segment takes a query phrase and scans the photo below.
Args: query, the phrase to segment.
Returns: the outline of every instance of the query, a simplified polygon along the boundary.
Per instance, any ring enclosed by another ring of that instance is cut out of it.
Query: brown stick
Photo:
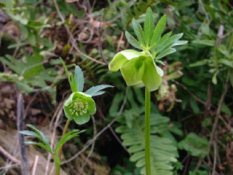
[[[81,55],[95,62],[103,65],[107,65],[106,63],[102,62],[91,57],[82,52],[78,49],[77,44],[70,30],[67,25],[64,24],[65,28],[66,28],[67,32],[69,35],[71,39],[71,42],[76,51]],[[56,0],[54,0],[54,4],[58,14],[63,23],[65,22],[65,20],[61,13]]]
[[[175,80],[171,80],[171,81],[180,86],[185,90],[196,100],[205,105],[207,103],[205,102],[199,98],[190,91],[189,91],[187,87],[186,87],[182,84],[178,82]]]
[[[21,166],[22,175],[29,175],[29,171],[27,158],[26,153],[24,141],[24,135],[18,132],[24,130],[24,120],[23,122],[24,116],[24,104],[23,98],[21,92],[18,97],[17,106],[17,127],[19,142],[20,150]]]
[[[220,114],[223,103],[228,89],[228,83],[230,74],[230,70],[229,68],[225,84],[225,89],[220,99],[220,100],[217,110],[215,119],[213,127],[211,133],[209,143],[209,147],[212,143],[214,135],[218,122],[219,118],[220,118]]]
[[[10,160],[15,163],[21,163],[20,160],[17,159],[9,153],[2,147],[0,145],[0,151],[4,156]]]

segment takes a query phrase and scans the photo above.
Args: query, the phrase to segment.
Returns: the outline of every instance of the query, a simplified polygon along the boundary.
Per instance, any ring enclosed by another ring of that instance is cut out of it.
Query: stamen
[[[86,100],[82,99],[76,99],[74,100],[73,100],[71,104],[68,106],[69,110],[69,111],[72,115],[74,114],[78,116],[82,115],[87,113],[88,106],[88,102]]]

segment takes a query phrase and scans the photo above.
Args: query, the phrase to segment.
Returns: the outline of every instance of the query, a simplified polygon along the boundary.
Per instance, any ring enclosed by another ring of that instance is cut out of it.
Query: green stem
[[[55,155],[53,156],[56,168],[56,175],[60,175],[60,160],[58,156]]]
[[[62,137],[61,138],[66,134],[68,127],[70,123],[70,120],[68,119],[65,126],[63,130]],[[61,161],[62,147],[62,145],[59,150],[59,152],[58,156]]]
[[[60,175],[60,164],[62,149],[62,145],[59,150],[59,151],[58,155],[55,155],[53,156],[56,168],[56,175]],[[61,138],[66,134],[68,127],[70,123],[70,120],[68,119],[65,126],[63,130],[62,137]]]
[[[60,175],[60,165],[55,164],[56,166],[56,175]]]
[[[146,175],[151,175],[150,157],[150,106],[151,108],[150,104],[151,96],[150,92],[146,87],[145,89],[145,157],[146,171]]]

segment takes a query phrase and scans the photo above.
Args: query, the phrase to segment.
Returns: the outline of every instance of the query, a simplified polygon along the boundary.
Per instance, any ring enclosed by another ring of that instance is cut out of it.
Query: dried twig
[[[131,156],[131,155],[127,149],[122,143],[120,139],[115,132],[111,126],[109,128],[113,135],[119,143],[127,153]]]
[[[35,175],[38,162],[39,156],[37,155],[36,154],[33,167],[32,171],[32,175]]]
[[[2,147],[0,145],[0,151],[4,156],[10,160],[15,163],[21,163],[20,160],[17,159],[9,153]]]
[[[24,130],[24,120],[23,122],[24,114],[24,104],[23,98],[21,92],[18,97],[17,104],[17,127],[19,142],[20,149],[21,165],[21,170],[23,175],[29,175],[29,171],[27,158],[26,153],[24,141],[24,135],[18,132]]]
[[[105,59],[103,54],[102,47],[101,35],[100,32],[101,28],[101,24],[103,20],[103,8],[101,11],[101,19],[99,23],[98,32],[98,43],[99,53],[101,57],[106,64],[108,64],[107,60]]]
[[[118,41],[117,49],[116,52],[119,52],[121,43],[123,40],[124,32],[121,32],[121,35],[119,40]]]
[[[189,92],[188,88],[183,85],[175,80],[171,80],[171,81],[180,86],[185,90],[195,99],[199,102],[205,105],[206,103],[206,102],[202,100],[195,95],[190,91]]]
[[[213,145],[214,145],[214,161],[212,171],[212,175],[215,175],[215,172],[217,160],[217,145],[215,141]]]
[[[229,84],[228,86],[228,84],[230,72],[230,68],[228,71],[228,72],[225,85],[225,89],[222,95],[221,96],[219,104],[217,110],[215,119],[213,127],[210,135],[209,146],[210,147],[213,141],[214,136],[215,132],[218,122],[219,118],[221,117],[220,114],[223,103],[228,89]],[[194,172],[196,172],[199,168],[201,164],[204,159],[203,158],[199,159],[199,160],[195,168]]]
[[[65,164],[75,159],[81,155],[88,147],[89,149],[90,144],[91,146],[93,142],[103,133],[114,123],[115,123],[116,119],[114,119],[105,127],[92,139],[88,141],[87,142],[86,146],[80,151],[72,157],[69,159],[62,162],[61,161],[61,165]]]
[[[61,102],[58,106],[58,112],[59,110],[58,114],[56,111],[55,114],[53,117],[54,118],[56,117],[55,123],[53,128],[53,132],[51,138],[51,143],[50,141],[51,145],[50,144],[51,148],[53,148],[55,137],[56,131],[60,117],[62,113],[62,109],[63,109],[62,107],[64,102]],[[47,160],[45,175],[48,175],[49,165],[51,158],[51,154],[49,154]]]
[[[81,170],[79,171],[83,171],[83,169],[86,165],[87,164],[87,160],[89,159],[93,152],[95,145],[95,140],[92,144],[90,151],[83,165],[82,166]],[[92,137],[95,137],[97,133],[96,125],[94,116],[92,114],[91,116],[93,124],[94,132],[94,136]]]
[[[64,24],[65,27],[67,32],[69,35],[71,39],[71,42],[76,51],[81,55],[97,63],[104,65],[106,65],[106,63],[102,62],[91,57],[80,51],[78,48],[75,40],[74,37],[71,32],[67,25]],[[61,13],[56,0],[54,0],[54,4],[58,14],[63,23],[65,23],[65,20]]]
[[[215,119],[211,133],[209,143],[209,147],[212,143],[214,135],[218,122],[219,118],[220,118],[220,114],[224,100],[228,90],[228,86],[230,85],[228,85],[230,73],[230,69],[229,68],[227,75],[226,81],[225,84],[225,88],[223,94],[221,96],[217,110]]]

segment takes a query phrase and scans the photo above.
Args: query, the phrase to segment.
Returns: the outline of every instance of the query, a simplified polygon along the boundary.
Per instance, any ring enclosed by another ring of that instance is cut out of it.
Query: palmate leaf
[[[134,47],[138,49],[146,51],[150,51],[154,59],[161,59],[161,58],[173,53],[177,50],[173,48],[174,46],[183,45],[187,43],[186,41],[179,41],[179,40],[183,35],[182,33],[171,36],[171,32],[170,32],[166,34],[161,37],[161,36],[165,29],[166,25],[166,15],[163,15],[163,16],[158,22],[155,28],[154,27],[154,22],[153,13],[151,9],[152,8],[148,8],[146,12],[146,14],[143,31],[139,23],[134,19],[133,18],[132,24],[133,28],[138,40],[135,39],[130,33],[126,31],[125,35],[129,43]]]
[[[155,114],[151,114],[151,138],[150,136],[151,142],[151,174],[156,175],[173,175],[172,169],[173,171],[172,163],[177,161],[176,157],[178,156],[176,142],[174,138],[171,133],[172,129],[169,125],[169,118],[153,113]],[[132,154],[130,160],[136,163],[136,166],[141,168],[141,174],[145,175],[145,162],[144,129],[144,116],[142,115],[138,117],[135,114],[131,123],[132,126],[130,128],[127,124],[125,120],[117,120],[121,121],[122,125],[115,130],[121,134],[121,138],[123,141],[123,145],[127,147],[129,152]],[[125,116],[125,119],[129,116]]]

